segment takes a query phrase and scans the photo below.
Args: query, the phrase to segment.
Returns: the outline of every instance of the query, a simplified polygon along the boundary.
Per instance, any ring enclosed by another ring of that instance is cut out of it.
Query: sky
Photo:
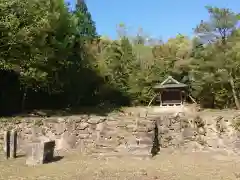
[[[229,8],[236,12],[240,12],[240,0],[85,0],[92,17],[96,24],[97,31],[100,35],[107,36],[113,39],[117,38],[116,28],[118,24],[123,23],[126,25],[129,34],[135,34],[139,28],[142,28],[145,34],[151,37],[166,40],[177,35],[179,33],[184,35],[193,36],[193,28],[202,20],[208,20],[208,14],[205,8],[206,5]],[[77,0],[67,0],[73,6]]]

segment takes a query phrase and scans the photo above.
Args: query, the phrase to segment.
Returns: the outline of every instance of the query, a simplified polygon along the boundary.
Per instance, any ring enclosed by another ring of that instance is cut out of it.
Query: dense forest
[[[2,115],[11,114],[34,109],[47,109],[74,108],[83,106],[128,105],[146,105],[153,96],[152,86],[156,83],[162,81],[169,75],[180,81],[189,85],[189,90],[191,94],[201,106],[211,108],[240,108],[239,96],[240,80],[240,30],[238,26],[239,14],[228,9],[207,6],[206,10],[209,14],[209,19],[200,22],[194,29],[195,37],[191,38],[180,34],[166,42],[148,37],[141,28],[135,36],[129,35],[127,25],[121,24],[116,30],[119,36],[115,41],[97,34],[95,25],[84,1],[79,1],[74,10],[70,10],[63,0],[0,0],[0,88],[0,111]]]

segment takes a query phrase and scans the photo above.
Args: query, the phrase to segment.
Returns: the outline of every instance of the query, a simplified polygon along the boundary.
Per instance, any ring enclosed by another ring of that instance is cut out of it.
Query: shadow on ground
[[[56,157],[52,157],[54,158],[48,161],[44,162],[44,164],[47,164],[60,161],[61,160],[65,157],[62,156],[54,156]]]
[[[159,132],[157,121],[155,121],[154,133],[153,144],[151,151],[152,157],[156,156],[158,154],[160,150],[160,144],[158,136]]]
[[[26,155],[24,154],[20,154],[15,157],[18,158],[26,157]]]

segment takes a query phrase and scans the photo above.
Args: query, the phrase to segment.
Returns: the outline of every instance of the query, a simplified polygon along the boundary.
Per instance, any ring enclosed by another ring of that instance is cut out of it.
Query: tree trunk
[[[236,109],[240,109],[240,105],[236,90],[235,91],[235,86],[234,81],[232,76],[231,75],[229,80],[231,87],[234,99],[236,107],[238,108]]]

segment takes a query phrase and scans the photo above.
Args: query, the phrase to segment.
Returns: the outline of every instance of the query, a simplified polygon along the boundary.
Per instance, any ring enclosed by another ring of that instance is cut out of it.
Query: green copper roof
[[[161,84],[157,84],[152,88],[157,89],[172,88],[180,88],[187,87],[187,85],[179,82],[176,80],[171,76],[168,77],[168,78],[164,80]]]

